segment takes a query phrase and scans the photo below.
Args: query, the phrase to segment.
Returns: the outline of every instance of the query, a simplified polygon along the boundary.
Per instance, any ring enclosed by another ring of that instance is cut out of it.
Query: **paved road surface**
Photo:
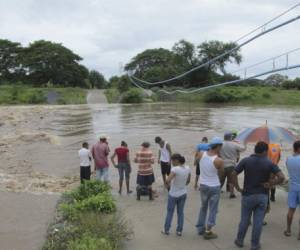
[[[160,194],[159,198],[152,202],[148,201],[146,196],[143,201],[137,202],[134,195],[130,196],[124,195],[118,198],[119,203],[127,218],[131,221],[134,231],[133,240],[126,242],[125,250],[181,250],[185,249],[190,250],[230,250],[239,249],[234,246],[233,241],[236,235],[238,225],[240,217],[240,197],[234,200],[230,200],[226,194],[222,194],[219,210],[217,225],[214,231],[219,235],[219,239],[208,241],[197,235],[194,227],[198,214],[200,203],[199,191],[190,190],[188,196],[185,213],[185,218],[184,233],[182,238],[175,236],[174,231],[175,225],[177,218],[174,213],[172,232],[171,236],[165,236],[160,233],[166,213],[166,201],[167,193],[160,188],[158,189]],[[300,241],[297,240],[298,220],[298,212],[293,229],[293,237],[287,238],[282,235],[285,227],[286,205],[286,193],[280,190],[276,203],[272,205],[272,211],[267,217],[268,225],[264,227],[262,238],[262,250],[300,250]],[[251,226],[248,233],[244,249],[250,249],[250,242]]]
[[[103,92],[105,91],[103,90],[89,90],[87,97],[87,103],[89,104],[106,103],[107,103],[107,101],[106,97]]]

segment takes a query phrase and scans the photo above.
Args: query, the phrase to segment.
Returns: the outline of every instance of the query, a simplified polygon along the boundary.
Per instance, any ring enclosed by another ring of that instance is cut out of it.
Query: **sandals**
[[[167,235],[171,234],[167,231],[163,230],[162,229],[161,234],[169,236]]]
[[[291,237],[292,234],[290,234],[292,233],[286,230],[285,232],[284,230],[284,235],[287,237]],[[300,241],[300,234],[299,234],[297,239]]]

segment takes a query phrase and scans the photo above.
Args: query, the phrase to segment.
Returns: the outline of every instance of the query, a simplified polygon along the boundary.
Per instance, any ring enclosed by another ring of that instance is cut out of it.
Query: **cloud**
[[[0,0],[0,37],[20,42],[25,45],[35,40],[42,39],[63,43],[84,58],[83,63],[91,69],[96,69],[104,73],[108,77],[119,73],[120,64],[125,64],[137,53],[149,48],[158,47],[171,48],[174,43],[183,38],[198,44],[206,40],[216,39],[226,41],[232,41],[268,20],[293,5],[296,1],[268,0],[264,1],[254,0],[250,1],[242,0],[191,0],[187,1],[177,0],[128,0],[124,1],[110,0],[25,0],[21,1],[15,0]],[[250,45],[243,48],[244,61],[243,65],[247,65],[284,52],[297,47],[300,42],[300,37],[296,35],[299,25],[299,21],[254,42]],[[299,11],[295,11],[280,20],[283,20],[296,15]],[[228,69],[237,69],[232,64]],[[263,68],[257,68],[257,72]]]

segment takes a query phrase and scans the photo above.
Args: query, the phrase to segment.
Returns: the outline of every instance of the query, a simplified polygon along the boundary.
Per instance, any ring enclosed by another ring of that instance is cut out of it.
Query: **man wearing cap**
[[[224,163],[224,174],[220,177],[221,185],[222,188],[224,184],[227,177],[227,182],[229,187],[230,197],[231,199],[236,197],[234,193],[234,187],[232,183],[232,173],[239,159],[240,155],[240,153],[246,150],[246,149],[245,145],[242,145],[232,141],[233,136],[231,132],[226,132],[224,135],[224,142],[220,152],[220,157],[223,159]]]
[[[91,150],[95,165],[96,177],[96,179],[100,181],[109,182],[109,170],[108,172],[109,167],[108,156],[110,152],[107,139],[109,138],[105,135],[101,135],[100,137],[100,141],[95,144],[92,148],[92,150]]]
[[[216,217],[218,210],[219,198],[220,200],[221,185],[219,175],[223,170],[223,160],[218,157],[223,143],[222,139],[216,137],[212,139],[210,144],[210,148],[206,153],[205,151],[198,154],[200,162],[200,181],[199,179],[200,187],[201,203],[201,207],[198,220],[196,227],[199,235],[203,235],[206,240],[217,238],[216,234],[212,232],[212,228],[216,223]],[[209,209],[209,213],[207,217],[207,215]]]

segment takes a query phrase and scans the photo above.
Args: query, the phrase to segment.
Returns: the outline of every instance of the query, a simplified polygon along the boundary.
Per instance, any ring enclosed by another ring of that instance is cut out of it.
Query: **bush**
[[[59,208],[65,218],[69,220],[73,221],[78,218],[81,212],[85,212],[92,211],[104,213],[111,213],[116,210],[116,206],[114,200],[109,192],[110,188],[107,184],[97,181],[88,181],[80,185],[81,186],[76,189],[68,194],[66,194],[65,199],[69,202],[62,203]]]
[[[115,88],[109,88],[111,89],[106,89],[104,92],[105,95],[109,103],[114,103],[118,102],[118,101],[120,97],[120,92]]]
[[[107,193],[111,189],[109,185],[107,183],[96,181],[98,180],[93,180],[89,181],[86,181],[82,184],[76,189],[65,195],[75,199],[73,200],[81,201],[91,196],[94,196],[103,193]]]
[[[264,93],[263,92],[262,97],[267,99],[271,98],[271,95],[268,93]]]
[[[214,90],[207,92],[204,96],[204,101],[208,103],[222,103],[235,101],[236,99],[235,95],[229,92],[223,92],[220,90]]]
[[[136,88],[131,88],[131,89],[125,92],[121,99],[121,103],[141,103],[143,100],[143,98],[141,90]]]
[[[70,241],[68,245],[68,250],[113,250],[113,249],[110,244],[106,239],[102,238],[95,237],[88,234],[84,234],[81,238]]]
[[[282,87],[285,89],[295,89],[300,90],[300,78],[297,78],[293,80],[287,80],[282,83]]]
[[[45,250],[92,250],[96,249],[103,250],[116,250],[120,249],[122,240],[129,235],[127,223],[120,214],[116,213],[116,206],[114,201],[110,192],[110,187],[104,183],[96,181],[90,181],[82,184],[73,191],[63,195],[54,222],[50,226],[48,230],[47,239],[42,249]]]
[[[27,98],[27,103],[32,104],[38,104],[45,103],[46,101],[46,99],[44,93],[40,90],[36,91],[38,92],[33,92],[28,94],[26,100]]]

